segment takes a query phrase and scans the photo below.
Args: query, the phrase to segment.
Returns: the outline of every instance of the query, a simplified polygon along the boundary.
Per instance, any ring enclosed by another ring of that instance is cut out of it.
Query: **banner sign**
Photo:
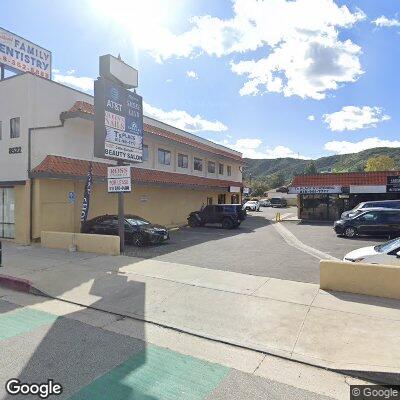
[[[2,28],[0,28],[0,64],[3,64],[7,68],[15,72],[29,72],[47,79],[51,79],[52,59],[52,53],[49,51],[29,41]]]
[[[90,197],[92,189],[93,173],[93,167],[91,162],[90,165],[85,186],[83,200],[81,216],[81,222],[82,224],[86,222],[89,214]]]
[[[289,189],[288,193],[291,194],[334,194],[343,193],[342,186],[308,186],[306,187],[289,187]]]
[[[386,192],[391,193],[395,193],[400,192],[400,176],[387,176],[387,181]]]
[[[131,170],[130,166],[113,166],[108,168],[108,192],[110,193],[127,192],[131,192]]]
[[[120,160],[131,162],[142,162],[143,144],[143,120],[142,97],[104,78],[99,78],[95,83],[94,89],[95,93],[95,136],[94,153],[96,157]]]

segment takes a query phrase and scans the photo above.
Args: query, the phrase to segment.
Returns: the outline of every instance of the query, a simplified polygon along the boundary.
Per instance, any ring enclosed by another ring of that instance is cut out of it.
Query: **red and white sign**
[[[131,192],[131,173],[130,166],[109,166],[108,169],[108,193],[127,192]]]

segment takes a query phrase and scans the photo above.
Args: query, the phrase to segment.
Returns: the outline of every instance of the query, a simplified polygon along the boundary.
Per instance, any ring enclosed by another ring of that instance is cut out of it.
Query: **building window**
[[[194,157],[194,170],[198,171],[202,171],[203,169],[203,163],[202,159],[200,159],[196,157]]]
[[[211,197],[207,197],[207,205],[212,205],[213,203],[213,198]]]
[[[232,175],[231,166],[227,166],[227,175],[230,176]]]
[[[147,161],[149,158],[149,149],[148,145],[143,145],[143,152],[142,159],[143,161]]]
[[[225,204],[226,202],[226,195],[224,194],[219,194],[218,197],[218,204]]]
[[[208,172],[211,173],[215,173],[215,163],[211,161],[209,161],[208,164]]]
[[[20,117],[18,117],[10,119],[10,138],[19,138],[20,136]]]
[[[166,150],[160,149],[158,149],[158,160],[159,164],[168,165],[170,165],[171,161],[171,152]]]
[[[178,153],[178,167],[181,168],[188,168],[188,156],[183,154]]]
[[[219,174],[222,175],[224,174],[224,165],[220,163],[219,164]]]

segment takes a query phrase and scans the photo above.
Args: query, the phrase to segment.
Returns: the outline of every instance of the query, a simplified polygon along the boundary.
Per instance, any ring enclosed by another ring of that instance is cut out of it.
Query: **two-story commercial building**
[[[90,204],[89,219],[100,214],[117,214],[117,195],[108,193],[106,184],[107,166],[115,162],[93,157],[94,123],[93,97],[89,95],[52,81],[26,73],[0,81],[0,238],[12,238],[19,243],[29,243],[40,238],[41,230],[79,232],[84,186],[87,173],[92,162],[94,183]],[[132,165],[132,192],[125,195],[125,213],[139,215],[156,223],[172,226],[184,225],[189,212],[200,208],[203,204],[218,203],[240,203],[241,197],[243,160],[240,153],[148,117],[144,117],[144,146],[143,163]]]

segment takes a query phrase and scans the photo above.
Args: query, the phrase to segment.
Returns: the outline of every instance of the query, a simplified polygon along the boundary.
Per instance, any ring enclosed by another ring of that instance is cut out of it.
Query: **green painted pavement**
[[[0,340],[7,339],[30,331],[41,326],[54,323],[58,317],[54,315],[34,309],[25,308],[23,309],[9,312],[4,314],[0,314]]]
[[[70,398],[70,400],[178,400],[200,400],[205,398],[221,381],[229,373],[229,368],[216,364],[211,363],[189,356],[183,355],[173,351],[152,345],[148,345],[144,351],[135,355],[97,379],[92,383],[82,389]]]

